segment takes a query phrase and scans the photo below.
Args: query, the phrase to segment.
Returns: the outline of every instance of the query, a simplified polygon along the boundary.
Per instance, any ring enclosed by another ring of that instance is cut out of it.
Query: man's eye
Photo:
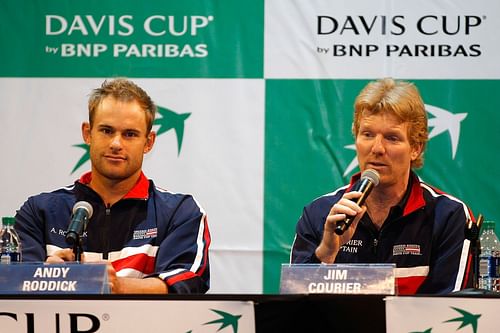
[[[399,141],[399,137],[397,136],[389,136],[387,139],[390,141],[394,142]]]
[[[137,135],[137,133],[133,132],[126,132],[125,135],[127,137],[136,137]]]
[[[365,137],[369,137],[367,138],[372,137],[373,137],[373,134],[370,132],[362,132],[362,135]]]

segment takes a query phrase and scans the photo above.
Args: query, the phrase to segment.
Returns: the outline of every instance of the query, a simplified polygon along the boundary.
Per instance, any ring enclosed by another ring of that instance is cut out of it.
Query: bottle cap
[[[2,223],[4,226],[9,225],[13,226],[15,223],[15,218],[13,217],[2,217]]]

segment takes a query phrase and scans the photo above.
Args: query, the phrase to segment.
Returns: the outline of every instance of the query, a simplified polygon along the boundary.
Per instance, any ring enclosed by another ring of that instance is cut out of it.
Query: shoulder
[[[201,205],[192,194],[171,191],[160,187],[155,185],[154,182],[150,179],[150,194],[153,195],[156,203],[157,204],[165,207],[174,209],[180,206],[185,207],[188,209],[198,210],[204,213],[204,210]]]
[[[49,223],[57,223],[55,224],[66,222],[68,217],[71,213],[72,208],[76,200],[74,193],[73,185],[68,187],[61,188],[51,192],[44,192],[29,197],[17,211],[16,216],[16,220],[21,224],[38,223],[41,221],[52,221]]]
[[[420,181],[420,186],[422,189],[425,201],[432,204],[439,212],[460,212],[464,214],[467,219],[471,219],[471,212],[469,207],[463,201],[458,198],[439,189],[425,182]]]
[[[308,204],[304,208],[301,219],[316,221],[321,224],[323,223],[331,208],[342,196],[346,190],[348,186],[343,186],[331,192],[318,197]]]
[[[328,210],[329,210],[331,206],[339,200],[342,196],[348,187],[347,185],[337,189],[332,192],[328,193],[316,198],[310,203],[306,206],[306,209],[314,209],[312,210],[321,209],[327,206]]]
[[[25,204],[31,204],[37,207],[50,207],[55,205],[59,205],[67,203],[71,204],[71,203],[75,201],[75,196],[74,192],[75,184],[60,188],[50,192],[42,192],[38,194],[30,196],[27,200]]]

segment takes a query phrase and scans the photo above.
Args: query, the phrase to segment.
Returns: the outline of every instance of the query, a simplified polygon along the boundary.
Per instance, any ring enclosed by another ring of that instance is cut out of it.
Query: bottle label
[[[9,264],[12,262],[20,262],[20,253],[16,252],[11,252],[9,253],[2,253],[0,259],[0,264]]]
[[[490,256],[486,257],[481,257],[480,260],[479,274],[481,277],[485,277],[494,278],[500,277],[500,257],[493,256]]]

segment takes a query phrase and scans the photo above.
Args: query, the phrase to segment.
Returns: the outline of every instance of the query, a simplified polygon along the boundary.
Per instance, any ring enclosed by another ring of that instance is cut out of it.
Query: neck
[[[407,182],[405,182],[405,186],[400,188],[375,188],[372,192],[368,197],[366,201],[368,206],[384,206],[391,207],[399,203],[403,197],[406,191]]]
[[[366,200],[366,204],[369,216],[374,224],[379,230],[389,214],[391,208],[399,203],[404,196],[408,185],[408,178],[403,183],[386,186],[380,184],[376,187],[373,190]]]
[[[125,179],[110,179],[105,177],[99,176],[95,177],[93,172],[91,181],[89,185],[95,192],[97,192],[107,206],[110,206],[117,202],[121,199],[134,187],[138,180],[140,175],[140,172]]]

